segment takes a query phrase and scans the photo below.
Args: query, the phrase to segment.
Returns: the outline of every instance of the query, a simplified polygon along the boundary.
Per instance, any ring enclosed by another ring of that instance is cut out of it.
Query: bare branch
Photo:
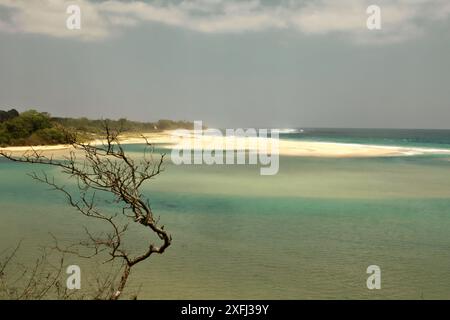
[[[105,120],[105,138],[102,144],[98,145],[77,141],[75,136],[71,135],[73,150],[61,160],[56,159],[32,148],[20,156],[15,156],[11,153],[0,151],[0,155],[12,161],[51,166],[59,168],[61,172],[76,181],[77,193],[69,188],[56,182],[54,178],[48,176],[46,172],[29,174],[32,178],[45,184],[64,195],[69,205],[85,216],[105,222],[109,227],[111,232],[101,235],[95,235],[85,229],[87,240],[66,248],[61,248],[55,239],[55,247],[59,252],[74,254],[80,257],[90,258],[105,252],[111,257],[104,262],[110,262],[116,259],[121,259],[123,263],[122,275],[116,289],[109,297],[114,300],[120,297],[125,287],[133,265],[148,259],[153,253],[162,254],[171,245],[172,237],[159,223],[159,218],[155,219],[148,199],[143,196],[141,189],[144,183],[160,174],[163,170],[164,154],[157,161],[153,160],[154,147],[144,136],[145,148],[143,157],[139,162],[127,154],[119,140],[120,130],[112,130]],[[156,234],[161,241],[159,245],[152,242],[147,245],[147,249],[142,253],[133,255],[127,252],[124,245],[124,238],[130,222],[136,223],[148,230],[150,234]],[[115,214],[108,213],[108,209],[98,207],[98,193],[105,193],[113,196]],[[77,248],[77,245],[91,250],[91,254],[84,254]],[[130,220],[124,224],[123,220]]]

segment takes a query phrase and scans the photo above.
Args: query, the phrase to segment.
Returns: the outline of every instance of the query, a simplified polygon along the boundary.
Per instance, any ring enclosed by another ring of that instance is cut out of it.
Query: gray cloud
[[[375,43],[396,42],[416,37],[426,31],[427,25],[432,22],[446,20],[450,15],[450,3],[446,0],[352,0],[282,1],[269,5],[257,0],[242,1],[230,0],[192,0],[156,2],[133,1],[129,2],[114,0],[102,1],[82,0],[76,1],[54,0],[0,0],[0,32],[32,33],[56,37],[74,37],[84,40],[95,40],[104,39],[123,32],[128,28],[150,23],[157,23],[207,34],[257,32],[268,30],[290,30],[309,35],[318,35],[336,33],[358,42]],[[69,4],[78,4],[82,11],[82,31],[70,31],[65,28],[66,8]],[[366,8],[372,4],[378,4],[382,10],[382,31],[370,32],[366,29]]]

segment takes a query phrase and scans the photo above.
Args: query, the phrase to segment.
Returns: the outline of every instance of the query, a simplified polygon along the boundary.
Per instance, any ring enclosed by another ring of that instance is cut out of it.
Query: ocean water
[[[285,139],[289,139],[313,141],[338,142],[339,143],[353,143],[379,145],[399,146],[406,147],[450,148],[450,130],[437,130],[415,129],[367,129],[323,128],[305,128],[303,129],[291,129],[289,134],[285,134],[281,133],[280,136]]]
[[[174,237],[173,244],[164,255],[153,257],[139,266],[132,274],[129,290],[139,290],[139,297],[145,299],[450,299],[450,156],[429,156],[351,159],[281,157],[279,174],[272,176],[259,176],[259,166],[176,166],[167,162],[163,173],[145,187],[155,212]],[[12,163],[0,158],[0,243],[2,247],[12,246],[22,239],[21,257],[33,257],[40,246],[51,243],[50,232],[61,240],[78,240],[84,238],[82,226],[98,227],[65,205],[63,197],[29,178],[25,173],[36,170],[34,166]],[[294,133],[288,138],[314,140],[380,144],[380,139],[395,145],[406,143],[419,146],[442,147],[449,141],[449,132],[441,132],[433,139],[434,132],[412,137],[403,132],[387,137],[364,138],[363,134],[351,136],[342,131],[327,139],[321,134],[304,137]],[[366,267],[377,264],[381,268],[382,290],[367,290]],[[131,237],[133,242],[147,239],[142,230],[136,228]],[[138,157],[143,146],[133,145],[127,149]],[[65,179],[54,169],[40,167],[60,179]],[[84,265],[78,258],[70,258],[68,263]],[[99,272],[88,269],[86,273]]]

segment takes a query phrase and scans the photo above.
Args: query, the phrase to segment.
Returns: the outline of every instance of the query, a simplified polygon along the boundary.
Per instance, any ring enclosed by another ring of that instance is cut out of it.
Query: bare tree
[[[0,300],[6,299],[15,300],[31,300],[54,299],[62,300],[75,299],[88,299],[101,300],[110,298],[116,287],[115,283],[120,276],[121,268],[117,268],[113,263],[109,263],[107,271],[96,261],[92,261],[96,270],[103,270],[94,275],[90,275],[85,290],[70,290],[67,286],[67,281],[65,272],[66,253],[56,248],[52,248],[46,247],[40,248],[36,257],[30,261],[30,256],[26,257],[27,262],[20,261],[23,257],[18,254],[22,242],[21,240],[15,247],[7,249],[0,253]]]
[[[121,260],[121,275],[108,298],[114,301],[120,297],[126,285],[133,267],[137,264],[146,260],[154,254],[162,254],[171,245],[172,237],[159,222],[159,217],[155,217],[151,208],[149,200],[142,194],[142,186],[148,181],[161,173],[164,159],[164,153],[155,160],[153,156],[154,148],[146,138],[142,137],[145,144],[145,150],[142,159],[135,159],[127,154],[119,140],[120,130],[111,130],[105,121],[105,141],[98,145],[87,142],[81,142],[73,135],[69,135],[72,147],[70,154],[62,159],[56,159],[32,148],[21,156],[17,156],[0,150],[0,154],[11,161],[45,165],[59,168],[63,174],[77,181],[75,191],[71,188],[57,182],[44,171],[38,174],[36,172],[29,174],[32,178],[45,184],[65,195],[69,205],[85,216],[94,219],[105,222],[109,227],[110,231],[101,235],[96,235],[86,228],[87,239],[69,247],[61,248],[57,242],[55,247],[62,252],[75,254],[80,257],[89,258],[102,254],[107,254],[109,258],[105,262]],[[150,239],[144,250],[139,253],[132,253],[124,244],[130,222],[148,230],[149,234],[156,235],[159,240],[159,245]],[[99,193],[106,193],[113,196],[112,205],[107,208],[99,206]]]
[[[62,278],[64,262],[64,258],[62,255],[55,263],[51,263],[47,257],[53,254],[44,249],[31,266],[27,266],[14,260],[17,259],[17,253],[21,245],[21,241],[17,246],[11,249],[0,253],[0,299],[28,300],[32,299],[35,300],[44,299],[49,296],[60,299],[68,299],[75,293],[69,291],[66,287],[62,285]]]

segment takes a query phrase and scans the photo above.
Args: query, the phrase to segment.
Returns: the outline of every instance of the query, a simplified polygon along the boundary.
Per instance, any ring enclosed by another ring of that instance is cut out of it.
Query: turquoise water
[[[174,238],[173,246],[162,256],[155,257],[139,266],[132,275],[130,289],[140,289],[139,298],[158,299],[368,299],[450,299],[450,156],[411,157],[338,159],[281,157],[279,174],[274,176],[260,176],[258,166],[175,166],[167,162],[164,173],[145,187],[154,209]],[[3,247],[13,246],[20,239],[24,240],[23,255],[32,257],[38,246],[50,243],[49,231],[64,241],[83,239],[82,225],[98,228],[65,205],[62,196],[33,181],[26,174],[37,167],[0,160],[0,242]],[[374,264],[380,266],[382,273],[382,290],[369,291],[366,287],[366,267]],[[138,241],[146,236],[137,228],[130,240]],[[129,151],[138,156],[142,146],[128,146]],[[56,170],[47,169],[59,179],[63,179]],[[73,257],[69,263],[84,264]]]
[[[340,128],[334,129],[312,128],[298,129],[298,133],[288,134],[282,134],[281,137],[287,139],[334,142],[366,144],[411,147],[450,148],[450,130],[437,130],[415,129],[346,129]]]

